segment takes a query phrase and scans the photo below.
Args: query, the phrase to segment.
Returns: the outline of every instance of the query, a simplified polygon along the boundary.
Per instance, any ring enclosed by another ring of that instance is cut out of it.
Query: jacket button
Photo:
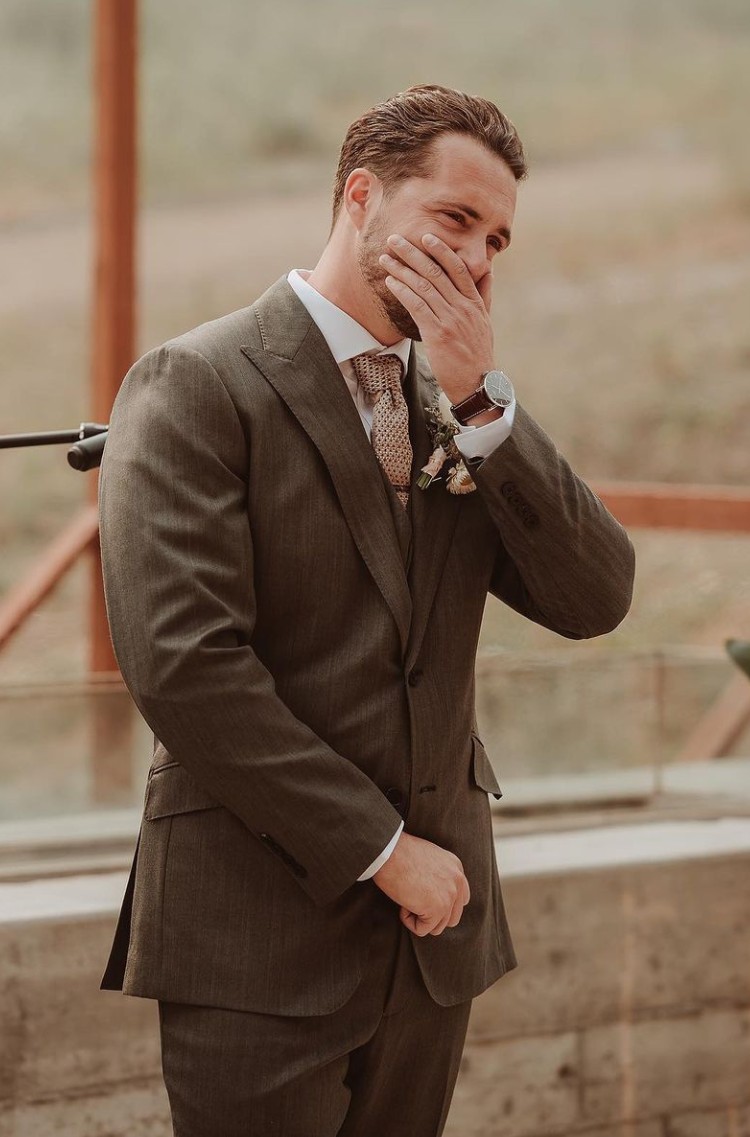
[[[389,787],[384,791],[384,795],[389,802],[397,809],[403,807],[404,801],[401,790],[396,787]]]
[[[413,687],[419,686],[423,673],[421,669],[414,668],[408,675],[408,684]]]

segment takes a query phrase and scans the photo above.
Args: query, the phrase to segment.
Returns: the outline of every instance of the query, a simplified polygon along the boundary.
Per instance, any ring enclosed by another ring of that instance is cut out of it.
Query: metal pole
[[[92,348],[92,409],[94,420],[106,423],[121,380],[132,363],[135,355],[135,235],[137,190],[136,114],[137,0],[95,0],[94,73],[96,108],[95,176],[95,249]],[[90,596],[90,670],[94,675],[117,670],[106,621],[98,542],[92,560]],[[91,500],[96,503],[97,481],[91,478]]]
[[[96,421],[108,422],[115,395],[135,356],[135,285],[137,182],[137,0],[95,0],[94,77],[96,107],[95,180],[95,250],[92,349],[92,413]],[[92,698],[91,793],[93,802],[107,805],[132,804],[132,706],[125,694],[111,700]],[[89,667],[92,680],[118,670],[108,630],[102,580],[99,540],[93,543],[89,601],[90,637]],[[91,478],[91,501],[97,502],[97,479]]]

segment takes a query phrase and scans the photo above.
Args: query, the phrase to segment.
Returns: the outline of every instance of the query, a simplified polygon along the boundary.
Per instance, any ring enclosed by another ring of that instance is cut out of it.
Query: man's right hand
[[[470,898],[470,889],[460,860],[454,854],[427,840],[403,832],[387,861],[372,877],[375,884],[400,907],[400,918],[403,924],[417,936],[440,935],[446,927],[455,927],[459,922],[464,908]]]

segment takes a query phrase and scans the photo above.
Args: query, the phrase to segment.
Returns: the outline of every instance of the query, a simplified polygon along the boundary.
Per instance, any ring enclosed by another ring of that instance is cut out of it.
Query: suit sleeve
[[[626,531],[556,449],[551,439],[521,406],[517,405],[512,434],[482,462],[472,468],[472,474],[500,538],[490,589],[493,594],[530,619],[570,639],[592,638],[613,630],[628,612],[632,598],[635,564],[635,552]]]
[[[292,713],[276,693],[273,677],[257,658],[252,646],[255,615],[252,538],[247,509],[247,439],[229,393],[211,364],[197,351],[172,344],[150,351],[128,371],[113,408],[99,482],[100,534],[106,604],[115,654],[126,684],[143,717],[170,754],[220,803],[233,812],[285,865],[316,904],[331,902],[350,886],[389,842],[402,819],[373,782],[350,760],[337,753]]]

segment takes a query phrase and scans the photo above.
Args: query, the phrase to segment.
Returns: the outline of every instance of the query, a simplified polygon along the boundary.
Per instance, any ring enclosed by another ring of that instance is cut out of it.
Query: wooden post
[[[107,422],[121,380],[133,361],[135,349],[135,228],[137,189],[136,123],[136,0],[95,0],[94,73],[96,108],[95,183],[95,249],[92,345],[92,413],[95,421]],[[93,673],[111,672],[117,669],[110,642],[101,583],[101,571],[97,547],[92,565],[90,615],[91,620],[90,669]],[[97,492],[97,478],[91,478],[90,493],[95,503]]]
[[[750,533],[750,491],[745,487],[655,483],[611,483],[597,482],[591,486],[612,513],[627,527],[729,533]]]
[[[120,382],[135,358],[135,276],[137,176],[137,96],[136,75],[137,53],[137,0],[96,0],[94,11],[94,82],[96,106],[95,179],[95,249],[92,345],[92,413],[95,421],[107,422]],[[95,697],[91,700],[94,726],[92,774],[93,800],[115,804],[114,798],[127,795],[130,785],[130,708],[116,715]],[[118,670],[110,640],[103,593],[99,544],[95,541],[91,567],[89,612],[90,624],[89,666],[92,679]],[[97,500],[97,478],[91,477],[91,501]]]

